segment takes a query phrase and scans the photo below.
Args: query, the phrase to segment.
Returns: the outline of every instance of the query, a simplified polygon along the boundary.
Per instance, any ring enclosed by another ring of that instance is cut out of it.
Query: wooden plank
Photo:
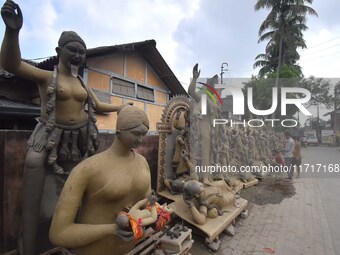
[[[170,205],[174,205],[175,209],[174,213],[182,219],[191,224],[204,233],[207,237],[206,241],[211,242],[217,238],[223,231],[226,228],[232,223],[232,221],[238,217],[246,207],[249,202],[241,197],[238,201],[240,202],[240,207],[236,207],[233,205],[223,209],[229,211],[220,216],[216,218],[207,218],[206,224],[200,225],[195,223],[192,217],[191,212],[187,205],[184,201],[181,195],[173,195],[169,192],[167,190],[163,190],[158,194],[164,197],[170,199],[176,201]],[[242,183],[242,185],[240,185],[240,189],[244,188]]]
[[[150,228],[146,230],[149,231],[146,233],[147,237],[136,246],[134,246],[136,247],[125,255],[131,255],[140,254],[140,255],[144,254],[148,254],[146,251],[150,249],[150,247],[153,248],[149,251],[152,251],[162,235],[164,235],[164,233],[160,231],[154,234],[153,235],[154,231]]]
[[[246,189],[252,186],[253,186],[257,185],[259,181],[257,180],[259,179],[255,179],[253,180],[243,184],[243,188]]]

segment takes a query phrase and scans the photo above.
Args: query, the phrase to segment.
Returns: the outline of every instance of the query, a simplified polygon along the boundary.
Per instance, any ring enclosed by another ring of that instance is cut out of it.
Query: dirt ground
[[[248,207],[251,208],[252,204],[262,205],[273,204],[277,204],[281,203],[283,199],[291,197],[295,194],[295,187],[290,182],[283,178],[284,177],[278,176],[280,177],[269,177],[265,178],[257,184],[257,185],[241,191],[241,197],[242,197],[248,200]]]

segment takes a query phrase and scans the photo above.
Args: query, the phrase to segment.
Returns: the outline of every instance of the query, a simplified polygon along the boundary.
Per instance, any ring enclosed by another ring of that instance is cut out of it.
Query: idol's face
[[[77,66],[78,68],[82,66],[84,64],[86,56],[86,49],[81,43],[74,41],[72,41],[67,43],[62,47],[57,47],[57,52],[59,56],[59,61],[66,67]]]
[[[124,145],[125,144],[127,147],[132,148],[136,148],[141,145],[143,138],[147,133],[148,132],[148,128],[145,125],[141,124],[140,126],[127,130],[119,131],[117,134],[117,135]]]

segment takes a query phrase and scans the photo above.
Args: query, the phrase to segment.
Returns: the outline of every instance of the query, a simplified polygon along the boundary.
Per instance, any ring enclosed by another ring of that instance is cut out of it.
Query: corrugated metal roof
[[[8,72],[1,67],[0,68],[0,77],[5,78],[19,78],[13,74],[9,72]],[[23,61],[30,64],[34,66],[37,66],[38,64],[39,63],[30,60],[22,59],[22,61]]]
[[[40,116],[40,106],[29,103],[19,101],[0,96],[0,115],[9,115],[14,116],[12,115],[23,116],[29,116],[36,117]]]

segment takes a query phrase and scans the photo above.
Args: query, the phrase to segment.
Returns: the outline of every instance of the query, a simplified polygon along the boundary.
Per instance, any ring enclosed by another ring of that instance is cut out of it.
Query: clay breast
[[[60,79],[59,81],[58,79],[57,92],[57,98],[63,100],[75,99],[76,101],[80,102],[84,102],[88,96],[85,88],[83,88],[79,79],[75,80],[72,81],[74,82],[67,82],[66,80]]]

